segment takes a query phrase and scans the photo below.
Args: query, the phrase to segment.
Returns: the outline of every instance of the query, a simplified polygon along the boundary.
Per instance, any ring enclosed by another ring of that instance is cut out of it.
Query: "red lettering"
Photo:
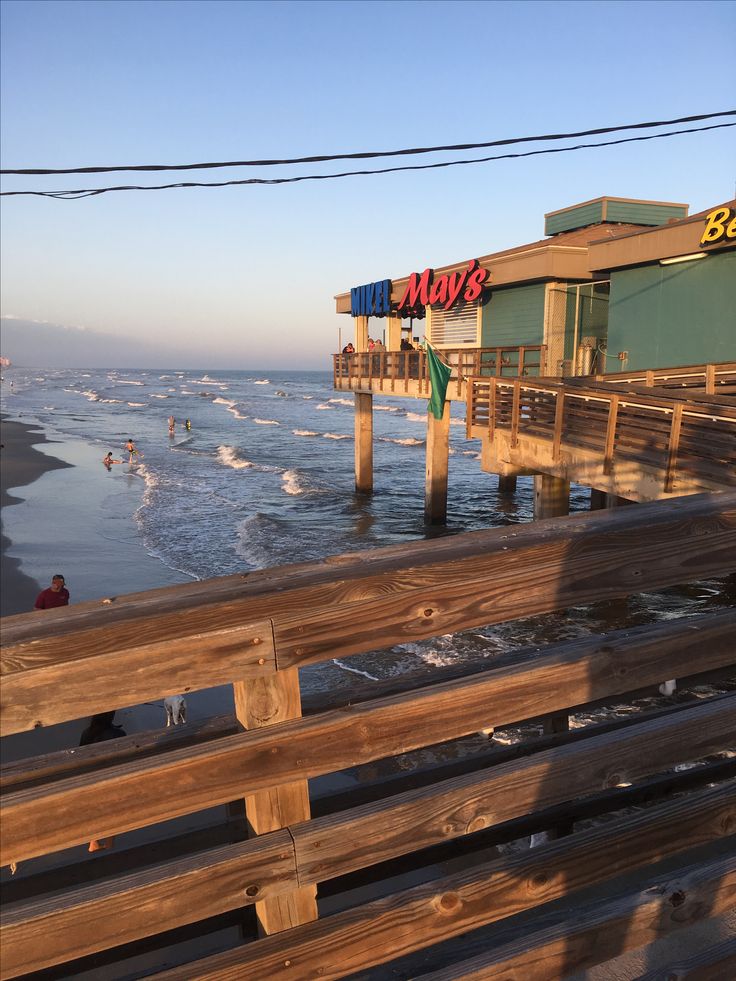
[[[445,274],[434,281],[429,296],[430,304],[439,303],[449,306],[447,302],[448,284],[448,277]]]
[[[480,298],[483,285],[489,277],[489,271],[483,268],[478,267],[478,261],[473,259],[469,265],[468,273],[469,272],[467,287],[464,294],[464,299],[468,302],[472,302]]]
[[[405,307],[414,308],[417,304],[426,305],[429,303],[429,293],[433,275],[433,270],[427,267],[421,275],[417,273],[412,273],[403,296],[398,305],[398,310]]]
[[[456,301],[462,290],[467,276],[467,269],[459,273],[454,273],[449,276],[448,300],[445,306],[447,310]]]

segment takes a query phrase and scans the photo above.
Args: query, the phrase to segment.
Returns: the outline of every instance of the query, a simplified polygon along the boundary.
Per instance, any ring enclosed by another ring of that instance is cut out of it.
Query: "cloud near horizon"
[[[210,367],[194,352],[174,352],[168,347],[126,337],[119,337],[89,328],[35,320],[8,314],[1,316],[0,350],[13,364],[34,367],[80,368],[163,367]]]

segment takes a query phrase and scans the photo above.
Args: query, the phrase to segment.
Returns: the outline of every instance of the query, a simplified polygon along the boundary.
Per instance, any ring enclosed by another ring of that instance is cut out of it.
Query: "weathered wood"
[[[5,662],[13,670],[4,675],[0,689],[0,732],[2,736],[172,695],[229,683],[235,677],[254,677],[275,672],[276,666],[271,623],[266,621],[194,634],[170,643],[162,641],[140,645],[132,638],[133,647],[79,658],[72,657],[61,664],[41,662],[36,668],[33,642],[18,645]]]
[[[2,978],[8,978],[54,965],[250,904],[265,901],[298,885],[295,866],[293,845],[288,831],[280,830],[251,841],[220,847],[80,888],[67,890],[50,897],[4,907],[0,935],[2,947]]]
[[[3,670],[33,649],[34,664],[62,664],[71,658],[126,649],[131,631],[174,645],[179,636],[234,627],[260,617],[276,618],[287,628],[294,624],[294,645],[300,647],[310,634],[297,629],[305,615],[327,618],[337,607],[339,620],[350,624],[324,657],[375,649],[383,643],[431,636],[453,629],[512,619],[599,598],[600,594],[617,595],[729,572],[736,540],[736,493],[675,499],[617,513],[576,515],[573,520],[555,521],[476,532],[345,555],[201,583],[185,584],[119,598],[109,607],[89,601],[43,615],[25,614],[3,619]],[[369,612],[370,636],[347,652],[342,645],[360,624],[360,610],[379,599]],[[439,623],[436,614],[448,608],[448,591],[462,585],[467,609],[450,610],[453,628]],[[306,651],[286,657],[279,650],[279,668],[305,662]],[[444,597],[431,618],[416,615],[428,608],[433,589]],[[484,610],[473,608],[481,595],[490,598]],[[390,605],[398,598],[404,601],[394,613]],[[374,633],[376,623],[384,625],[383,636]]]
[[[561,442],[564,423],[565,403],[565,395],[564,391],[560,391],[556,393],[553,439],[553,459],[559,459]]]
[[[610,473],[612,467],[615,448],[616,432],[618,416],[619,400],[619,394],[613,394],[610,399],[607,419],[604,452],[604,461],[603,465],[605,473]]]
[[[534,477],[534,517],[536,521],[546,518],[559,517],[567,515],[569,511],[570,482],[547,474],[539,474]]]
[[[301,717],[301,702],[298,672],[295,668],[267,678],[234,683],[236,717],[247,730],[258,730]],[[270,787],[245,797],[246,816],[253,834],[260,835],[286,827],[291,823],[308,820],[310,816],[309,790],[305,779]],[[316,890],[314,886],[296,887],[292,891],[256,902],[256,913],[260,930],[266,934],[275,933],[317,919]]]
[[[676,471],[681,431],[683,410],[681,403],[674,406],[673,411],[667,453],[667,460],[665,473],[664,488],[665,492],[669,492],[672,490]]]
[[[680,957],[666,965],[666,981],[725,981],[725,979],[736,977],[736,936],[703,950],[700,950],[690,956]],[[638,981],[664,981],[662,969],[653,969],[639,976]]]
[[[72,777],[49,786],[7,794],[2,805],[2,865],[98,837],[102,837],[299,780],[498,725],[538,715],[670,677],[687,675],[695,651],[702,647],[700,667],[705,670],[732,663],[733,614],[729,611],[708,618],[710,625],[669,624],[642,641],[584,639],[562,647],[557,654],[421,690],[415,694],[391,697],[311,718],[282,723],[271,732],[263,730],[243,733],[146,760],[110,767],[102,773]],[[188,792],[174,800],[162,798],[159,786],[184,783]]]
[[[320,880],[343,874],[417,849],[441,843],[518,817],[534,810],[641,778],[683,761],[683,755],[692,760],[732,745],[736,703],[736,695],[727,703],[709,705],[710,721],[698,713],[706,708],[705,704],[677,715],[630,727],[542,753],[486,771],[480,771],[354,809],[347,816],[331,815],[291,828],[295,841],[300,881]],[[698,719],[702,720],[704,731],[699,731]]]
[[[426,525],[442,524],[446,521],[447,507],[450,412],[450,402],[445,402],[442,418],[438,420],[428,411],[427,418],[424,518]]]
[[[699,863],[651,878],[646,888],[577,909],[573,920],[558,911],[537,917],[520,938],[443,969],[420,975],[421,981],[506,981],[513,978],[536,981],[567,977],[627,952],[657,941],[679,929],[726,912],[736,904],[736,854]],[[731,955],[736,960],[736,939],[730,946],[717,952],[717,963],[723,967]],[[683,976],[667,969],[656,972],[656,978],[676,979]],[[722,981],[732,974],[710,975]],[[693,957],[691,965],[696,966],[700,958]]]
[[[390,896],[292,931],[286,936],[269,938],[155,975],[161,981],[223,981],[277,977],[282,981],[302,981],[310,976],[333,980],[384,962],[387,951],[396,958],[551,901],[592,884],[607,881],[638,867],[728,835],[735,821],[733,788],[698,794],[519,855],[503,859]]]
[[[355,445],[354,449],[355,463],[355,493],[368,494],[372,493],[373,487],[373,395],[355,392]]]

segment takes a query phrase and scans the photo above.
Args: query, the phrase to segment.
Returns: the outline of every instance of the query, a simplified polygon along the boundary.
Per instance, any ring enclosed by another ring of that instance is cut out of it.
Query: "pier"
[[[445,538],[90,602],[56,611],[5,618],[3,625],[1,730],[4,736],[179,692],[233,684],[235,715],[27,759],[2,768],[2,861],[27,872],[5,885],[2,924],[2,978],[20,977],[58,964],[76,972],[146,954],[160,978],[337,978],[426,951],[427,978],[492,977],[511,971],[546,979],[598,963],[733,908],[736,897],[736,762],[733,757],[736,696],[722,679],[734,677],[734,608],[515,652],[460,675],[438,669],[436,682],[417,688],[401,678],[329,704],[301,704],[298,671],[303,666],[447,633],[732,573],[736,546],[736,493],[702,494]],[[532,719],[548,734],[510,747],[488,742],[484,751],[377,780],[311,802],[308,782],[316,777]],[[570,731],[543,723],[586,708],[629,702],[675,677],[681,690],[722,682],[726,693],[698,696]],[[174,964],[160,951],[176,939],[205,937],[219,926],[240,923],[245,940],[200,959]],[[126,832],[216,807],[206,827],[154,845],[127,844]],[[56,867],[33,873],[33,860],[111,834],[120,836],[114,853],[80,864],[72,850]],[[692,950],[696,966],[734,963],[734,945]],[[499,853],[501,844],[545,831],[549,841],[531,849]],[[463,937],[437,967],[432,950]],[[367,899],[340,900],[362,883]],[[400,885],[409,870],[418,884]]]

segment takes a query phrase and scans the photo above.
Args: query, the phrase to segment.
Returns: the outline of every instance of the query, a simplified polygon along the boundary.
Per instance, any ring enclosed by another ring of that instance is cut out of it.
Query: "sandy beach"
[[[38,427],[3,418],[1,422],[2,441],[0,476],[0,505],[4,519],[6,507],[19,504],[24,500],[22,495],[9,493],[9,491],[27,487],[48,471],[67,468],[69,464],[47,453],[39,451],[35,446],[45,444],[53,445]],[[0,594],[0,616],[6,616],[30,610],[41,587],[37,581],[20,571],[20,560],[7,554],[12,541],[5,535],[5,525],[3,520],[0,567],[2,578],[2,590]]]

